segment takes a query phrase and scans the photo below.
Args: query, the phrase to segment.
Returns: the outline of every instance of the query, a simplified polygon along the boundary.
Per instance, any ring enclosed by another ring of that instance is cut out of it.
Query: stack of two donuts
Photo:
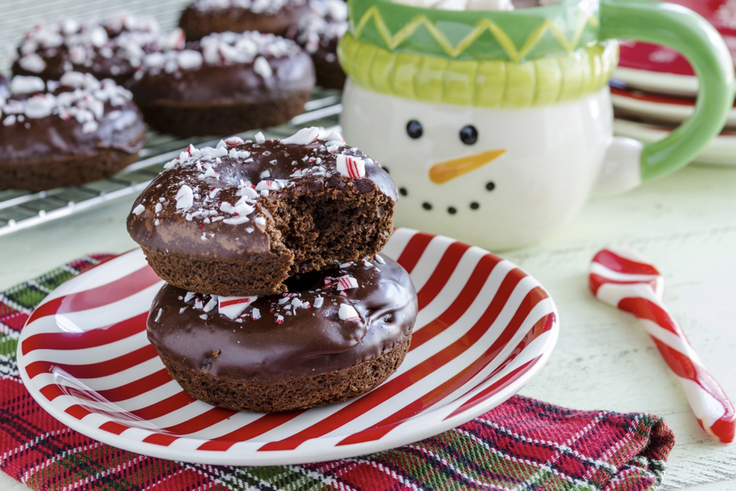
[[[187,147],[138,197],[128,218],[128,232],[141,246],[151,267],[167,283],[153,300],[147,325],[149,338],[172,377],[194,398],[236,411],[272,412],[302,409],[344,401],[368,392],[397,370],[408,349],[417,312],[416,294],[407,273],[395,262],[379,253],[391,235],[396,189],[386,172],[368,156],[346,145],[337,133],[320,138],[318,128],[307,128],[284,140],[265,140],[260,133],[253,142],[234,137],[223,140],[214,148]]]

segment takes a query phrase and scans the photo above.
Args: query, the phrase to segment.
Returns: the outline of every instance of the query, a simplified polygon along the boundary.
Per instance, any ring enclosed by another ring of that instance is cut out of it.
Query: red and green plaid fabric
[[[71,263],[43,276],[0,293],[0,469],[34,489],[41,490],[114,490],[118,491],[231,490],[305,491],[310,490],[607,490],[654,490],[662,481],[666,459],[674,444],[674,435],[659,417],[643,414],[623,414],[606,411],[577,411],[518,396],[476,419],[457,428],[414,444],[366,456],[313,464],[263,467],[237,467],[182,463],[135,454],[97,442],[59,423],[37,405],[20,381],[15,353],[20,331],[34,306],[63,281],[109,257],[105,255],[93,255]]]

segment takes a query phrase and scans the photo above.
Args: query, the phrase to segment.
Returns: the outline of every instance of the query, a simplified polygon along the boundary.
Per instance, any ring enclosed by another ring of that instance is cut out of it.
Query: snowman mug
[[[341,41],[337,53],[348,78],[343,95],[342,128],[347,142],[371,155],[389,171],[401,195],[396,207],[395,224],[444,235],[493,250],[525,246],[537,242],[572,217],[592,193],[618,193],[683,167],[722,129],[733,100],[734,65],[722,38],[709,23],[685,7],[642,0],[564,0],[555,4],[508,11],[457,11],[421,8],[382,0],[350,0],[350,28]],[[607,82],[619,58],[616,39],[628,39],[666,45],[682,53],[692,63],[701,85],[694,114],[662,141],[648,144],[611,135],[613,115]]]

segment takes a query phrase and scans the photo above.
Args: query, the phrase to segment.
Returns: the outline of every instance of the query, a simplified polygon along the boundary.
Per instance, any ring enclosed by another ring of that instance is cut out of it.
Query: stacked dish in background
[[[636,139],[646,143],[662,139],[688,117],[694,110],[698,88],[697,79],[688,61],[678,53],[670,48],[638,42],[622,41],[620,45],[620,61],[611,81],[611,96],[615,114],[614,127],[615,134]],[[696,11],[714,25],[723,37],[736,61],[736,0],[716,0],[707,2],[700,0],[669,0]],[[730,112],[724,129],[698,156],[693,162],[707,164],[736,165],[736,105]]]

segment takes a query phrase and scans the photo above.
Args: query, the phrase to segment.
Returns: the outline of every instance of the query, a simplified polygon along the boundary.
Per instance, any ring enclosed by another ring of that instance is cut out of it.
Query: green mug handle
[[[679,52],[691,63],[698,78],[699,90],[694,113],[682,124],[661,141],[645,144],[642,150],[640,164],[642,182],[665,175],[686,165],[722,130],[734,100],[734,68],[731,56],[721,36],[710,23],[694,12],[679,5],[641,0],[600,0],[600,35],[602,39],[625,39],[645,42],[667,46]]]

